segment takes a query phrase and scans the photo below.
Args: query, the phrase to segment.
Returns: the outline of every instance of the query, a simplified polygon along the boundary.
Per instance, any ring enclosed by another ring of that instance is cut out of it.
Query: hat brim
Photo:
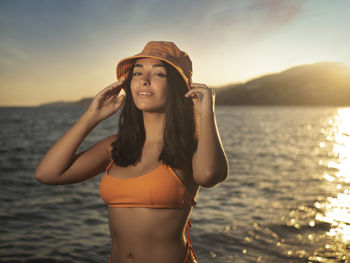
[[[136,59],[143,58],[152,58],[156,59],[161,60],[169,64],[177,70],[185,82],[186,85],[189,90],[191,90],[191,79],[188,79],[184,73],[182,72],[181,68],[170,61],[166,59],[160,57],[149,55],[141,54],[143,55],[137,55],[126,58],[120,61],[117,65],[116,70],[117,78],[118,80],[123,77],[128,77],[129,72],[132,66]]]

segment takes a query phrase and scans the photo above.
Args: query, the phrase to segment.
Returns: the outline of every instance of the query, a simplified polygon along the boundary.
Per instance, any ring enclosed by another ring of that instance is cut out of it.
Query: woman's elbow
[[[38,169],[35,173],[35,179],[39,182],[43,184],[49,185],[53,185],[58,184],[53,180],[49,178],[51,177],[47,176],[47,174],[40,172],[38,172]]]
[[[226,171],[214,172],[204,172],[199,176],[194,176],[194,178],[197,184],[203,187],[208,188],[214,187],[214,186],[223,181],[227,178],[228,174],[228,170],[224,170]]]
[[[45,176],[41,175],[43,174],[35,173],[35,179],[39,182],[45,184],[49,184],[46,179]]]

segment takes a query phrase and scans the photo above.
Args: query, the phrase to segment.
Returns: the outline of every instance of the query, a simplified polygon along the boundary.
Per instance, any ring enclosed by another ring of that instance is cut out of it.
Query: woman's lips
[[[141,97],[147,97],[152,96],[152,93],[151,92],[147,92],[143,91],[141,92],[137,92],[137,95]]]

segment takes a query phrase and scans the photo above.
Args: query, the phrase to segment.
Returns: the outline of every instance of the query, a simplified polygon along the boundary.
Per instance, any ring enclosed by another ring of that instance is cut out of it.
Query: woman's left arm
[[[225,179],[228,175],[229,168],[227,158],[222,145],[216,122],[215,109],[215,94],[213,90],[208,88],[205,84],[193,83],[191,85],[192,89],[184,95],[187,97],[191,97],[198,113],[199,117],[199,131],[198,146],[196,151],[193,156],[192,162],[193,172],[193,176],[196,183],[204,187],[212,187]]]

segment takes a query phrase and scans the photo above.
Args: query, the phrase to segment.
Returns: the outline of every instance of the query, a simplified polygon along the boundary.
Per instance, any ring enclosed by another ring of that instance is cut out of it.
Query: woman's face
[[[165,62],[157,59],[149,58],[142,58],[137,60],[136,60],[134,68],[130,85],[133,100],[136,106],[139,110],[151,112],[164,112],[164,106],[166,102],[167,82],[167,74],[165,66]]]

